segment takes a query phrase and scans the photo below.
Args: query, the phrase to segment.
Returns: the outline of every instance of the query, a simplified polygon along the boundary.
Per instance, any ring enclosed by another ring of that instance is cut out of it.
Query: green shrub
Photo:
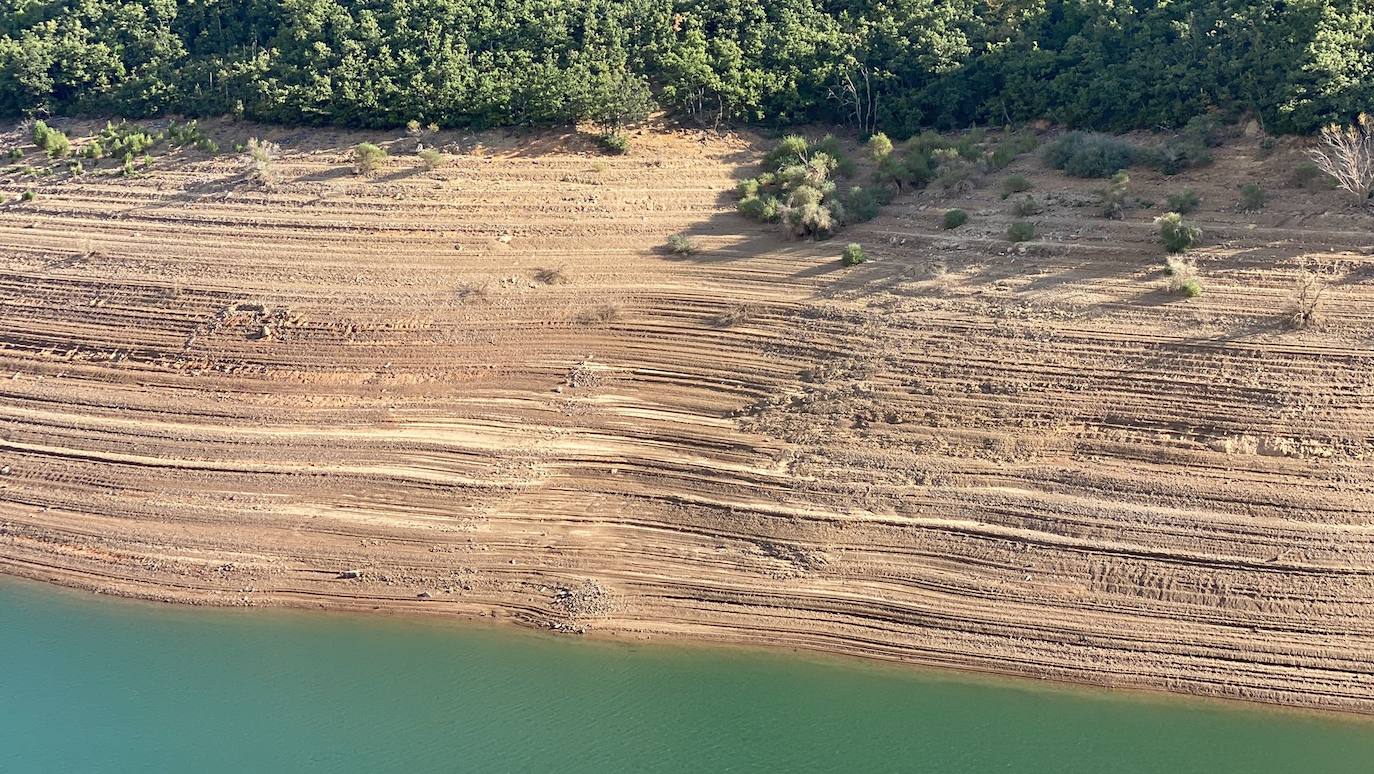
[[[11,148],[8,154],[10,159],[19,159],[23,157],[24,153],[21,148],[16,146]]]
[[[1037,137],[1031,132],[1018,132],[1006,135],[994,149],[984,155],[983,162],[986,168],[990,171],[1000,170],[1011,164],[1019,156],[1036,148],[1039,142]]]
[[[1015,221],[1007,229],[1007,239],[1013,242],[1023,242],[1028,241],[1034,238],[1036,234],[1036,230],[1034,224],[1026,221]]]
[[[945,212],[942,221],[943,229],[950,230],[960,227],[968,221],[968,214],[964,211],[960,209],[953,209]]]
[[[1127,194],[1130,181],[1129,175],[1123,170],[1116,173],[1112,178],[1109,186],[1100,192],[1100,211],[1105,218],[1117,219],[1123,217],[1126,208]]]
[[[68,155],[71,148],[69,138],[62,132],[49,126],[43,121],[39,120],[34,123],[32,130],[32,138],[35,144],[51,158],[58,158]]]
[[[874,218],[879,214],[883,201],[873,189],[856,186],[850,188],[844,199],[848,223],[856,223],[865,222]]]
[[[1142,153],[1140,160],[1166,175],[1173,175],[1190,168],[1201,166],[1211,163],[1212,157],[1210,150],[1201,142],[1187,138],[1177,138],[1167,142],[1158,148]]]
[[[629,138],[624,132],[614,131],[602,133],[598,137],[598,144],[604,152],[614,155],[622,155],[628,152],[629,146]]]
[[[797,206],[788,205],[781,210],[782,219],[789,225],[796,236],[801,237],[825,238],[831,235],[840,223],[832,208],[818,204],[804,204]]]
[[[843,249],[841,260],[842,265],[847,266],[855,266],[866,262],[867,258],[860,244],[856,243],[850,243]]]
[[[1105,178],[1131,166],[1141,158],[1142,153],[1139,148],[1125,141],[1105,135],[1074,130],[1062,136],[1048,146],[1045,153],[1045,161],[1052,167],[1064,171],[1067,175],[1086,178],[1099,177]]]
[[[1043,210],[1042,205],[1032,196],[1027,195],[1013,203],[1012,210],[1013,214],[1019,217],[1026,217],[1038,214]]]
[[[1263,188],[1254,183],[1246,183],[1240,189],[1240,205],[1239,209],[1243,212],[1257,212],[1263,209],[1265,205],[1267,196]]]
[[[934,150],[932,157],[936,166],[936,172],[933,182],[946,191],[966,191],[971,188],[975,165],[967,160],[954,148]]]
[[[776,198],[769,193],[756,196],[749,196],[740,200],[737,206],[738,212],[745,217],[762,222],[776,222],[780,217],[780,204]]]
[[[835,178],[844,178],[853,165],[844,155],[839,140],[828,135],[814,145],[801,136],[793,135],[785,138],[765,156],[765,164],[773,165],[777,172],[766,172],[751,180],[744,180],[737,184],[736,191],[740,198],[737,208],[742,215],[765,222],[781,220],[798,236],[827,237],[847,223],[870,219],[876,216],[888,193],[855,186],[843,190]]]
[[[689,256],[698,252],[699,248],[694,242],[684,235],[676,234],[669,237],[667,241],[667,245],[668,251],[674,255],[685,256]]]
[[[100,140],[96,138],[87,143],[82,150],[82,155],[89,159],[98,160],[104,157],[105,152]]]
[[[855,166],[848,156],[839,140],[831,134],[826,134],[823,138],[812,146],[813,156],[824,154],[831,160],[831,173],[844,177],[852,177],[855,172]]]
[[[427,170],[433,170],[440,166],[444,159],[444,155],[438,150],[434,148],[423,148],[416,153]]]
[[[1033,186],[1029,180],[1023,175],[1013,175],[1004,179],[1001,188],[1001,197],[1005,199],[1016,193],[1019,193],[1031,190]]]
[[[1169,257],[1166,262],[1166,273],[1169,277],[1169,287],[1172,292],[1181,294],[1191,298],[1201,295],[1202,288],[1195,264],[1177,257]]]
[[[788,135],[766,154],[763,162],[769,169],[779,169],[783,167],[803,163],[809,155],[810,143],[805,137],[798,135]]]
[[[1193,213],[1200,205],[1200,198],[1193,189],[1189,188],[1177,193],[1167,195],[1167,204],[1169,211],[1184,214]]]
[[[356,145],[353,150],[353,169],[356,174],[367,175],[378,169],[387,158],[387,153],[383,148],[371,143],[364,142]]]
[[[156,145],[159,139],[135,125],[124,122],[117,124],[107,122],[106,126],[97,136],[96,140],[102,147],[106,155],[117,158],[144,153]]]
[[[35,192],[31,189],[26,189],[21,196],[21,200],[25,202],[29,202],[35,200],[36,196]]]
[[[865,148],[868,155],[873,162],[880,163],[891,156],[893,149],[893,144],[885,133],[879,132],[870,137],[867,142]]]
[[[1181,214],[1176,212],[1170,212],[1156,219],[1159,229],[1160,238],[1169,252],[1178,253],[1183,252],[1197,244],[1200,240],[1202,233],[1202,228],[1184,221]]]
[[[1289,186],[1306,190],[1333,190],[1339,186],[1338,180],[1326,173],[1314,163],[1306,162],[1296,167],[1289,181]]]

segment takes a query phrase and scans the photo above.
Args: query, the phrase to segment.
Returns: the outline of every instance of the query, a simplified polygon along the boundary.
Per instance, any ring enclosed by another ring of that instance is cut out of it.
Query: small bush
[[[1177,193],[1169,194],[1166,200],[1169,211],[1184,214],[1195,212],[1200,205],[1200,197],[1190,188]]]
[[[867,258],[860,244],[856,243],[850,243],[843,249],[841,260],[842,265],[847,266],[855,266],[866,262]]]
[[[1013,214],[1019,217],[1029,217],[1040,213],[1043,209],[1042,205],[1032,196],[1027,195],[1013,203],[1012,210]]]
[[[1118,219],[1124,216],[1127,198],[1127,193],[1130,181],[1129,175],[1123,170],[1116,173],[1112,178],[1110,185],[1100,192],[1100,211],[1105,218]]]
[[[82,155],[87,158],[93,160],[99,160],[105,156],[105,152],[100,140],[96,138],[87,143],[82,150]]]
[[[24,156],[24,152],[21,148],[16,146],[11,148],[8,153],[10,159],[20,159]]]
[[[859,223],[871,220],[879,214],[883,201],[879,194],[869,188],[855,186],[850,188],[844,199],[844,203],[847,214],[847,223]]]
[[[950,230],[960,227],[968,221],[969,217],[967,213],[960,209],[953,209],[945,212],[942,221],[943,229]]]
[[[1016,193],[1032,190],[1032,183],[1024,175],[1013,175],[1004,179],[1001,188],[1001,197],[1005,199]]]
[[[356,145],[353,150],[353,167],[355,174],[366,175],[370,174],[379,168],[387,158],[387,152],[382,148],[374,144],[364,142]]]
[[[1176,257],[1169,257],[1166,262],[1166,272],[1169,277],[1169,288],[1171,292],[1178,293],[1191,298],[1201,295],[1202,288],[1196,267],[1192,262]]]
[[[551,268],[538,268],[534,273],[534,279],[538,282],[545,285],[554,285],[565,284],[568,282],[568,278],[562,266]]]
[[[865,148],[868,155],[873,162],[879,163],[891,156],[893,149],[893,144],[885,133],[879,132],[870,137],[867,142]]]
[[[667,241],[667,247],[669,252],[675,255],[684,256],[689,256],[699,252],[699,248],[697,244],[684,235],[677,234],[669,237]]]
[[[1335,178],[1325,172],[1315,163],[1307,162],[1296,167],[1289,181],[1290,187],[1313,191],[1336,189],[1340,184]]]
[[[1079,131],[1074,131],[1063,135],[1048,146],[1045,153],[1045,161],[1052,167],[1064,171],[1068,176],[1088,178],[1097,177],[1105,178],[1131,166],[1141,158],[1142,152],[1139,148],[1125,141],[1105,135]]]
[[[574,322],[583,325],[607,324],[619,319],[621,312],[619,305],[613,304],[602,304],[580,313],[574,317]]]
[[[763,311],[763,307],[755,304],[739,304],[726,309],[708,319],[708,321],[713,327],[726,328],[742,323],[748,322]]]
[[[1257,184],[1253,183],[1247,183],[1240,188],[1240,202],[1239,209],[1243,212],[1257,212],[1263,209],[1267,198],[1265,190]]]
[[[438,150],[433,148],[423,148],[417,152],[417,155],[425,166],[426,170],[433,170],[440,166],[444,159],[444,154]]]
[[[1173,175],[1190,168],[1201,166],[1211,163],[1212,157],[1210,150],[1201,142],[1191,138],[1184,137],[1169,141],[1158,148],[1142,153],[1139,160],[1167,175]]]
[[[1303,329],[1317,325],[1320,299],[1326,288],[1325,284],[1313,273],[1305,271],[1297,277],[1290,295],[1287,310],[1287,321],[1293,329]]]
[[[1026,221],[1015,221],[1007,228],[1007,240],[1014,242],[1023,242],[1028,241],[1034,238],[1036,234],[1036,230],[1034,224]]]
[[[30,189],[26,189],[21,195],[21,200],[25,202],[29,202],[36,199],[36,195],[34,191]]]
[[[108,157],[122,158],[128,155],[137,155],[146,152],[159,142],[160,138],[149,133],[138,126],[125,122],[117,124],[107,122],[106,126],[98,135],[95,141],[99,143]]]
[[[68,155],[71,148],[69,138],[62,132],[50,127],[43,121],[39,120],[34,123],[32,131],[32,137],[35,144],[51,158],[58,158]]]
[[[961,192],[969,190],[972,186],[975,169],[975,165],[962,157],[956,149],[951,148],[934,151],[933,158],[937,164],[935,177],[933,182],[946,191]]]
[[[248,178],[259,185],[266,187],[274,186],[278,179],[275,160],[279,154],[279,147],[274,143],[267,141],[262,141],[256,138],[250,138],[246,145],[240,164]]]
[[[809,155],[810,143],[805,137],[798,135],[788,135],[766,154],[763,162],[769,169],[779,169],[786,166],[804,163]]]
[[[1000,170],[1012,163],[1020,155],[1035,149],[1039,143],[1038,139],[1033,133],[1025,132],[1018,132],[1005,136],[995,149],[985,154],[983,158],[983,165],[990,171]]]
[[[622,155],[628,152],[629,148],[629,138],[624,132],[616,131],[611,131],[600,134],[597,139],[598,144],[604,152],[614,155]]]
[[[769,193],[758,196],[748,196],[740,200],[737,206],[738,212],[745,217],[762,222],[776,222],[780,217],[780,205],[777,199]]]
[[[1198,243],[1202,234],[1202,229],[1183,220],[1182,215],[1176,212],[1170,212],[1156,219],[1161,239],[1169,252],[1177,253],[1184,252]]]

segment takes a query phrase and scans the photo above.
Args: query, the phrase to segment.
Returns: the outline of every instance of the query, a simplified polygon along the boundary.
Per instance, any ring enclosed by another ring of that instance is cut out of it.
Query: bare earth
[[[1253,139],[1230,142],[1213,166],[1168,179],[1136,169],[1132,194],[1156,202],[1109,222],[1093,210],[1098,181],[1072,180],[1044,169],[1034,153],[965,195],[906,194],[873,221],[825,243],[798,242],[733,214],[733,182],[751,173],[761,147],[744,137],[641,135],[627,157],[599,157],[575,137],[443,134],[462,152],[429,173],[398,139],[385,169],[368,179],[349,174],[346,149],[364,135],[278,128],[284,182],[270,193],[241,182],[234,156],[162,155],[147,175],[5,176],[0,213],[0,571],[110,593],[203,604],[377,609],[499,619],[575,633],[771,644],[979,670],[1374,713],[1374,241],[1369,218],[1337,194],[1285,187],[1300,151],[1286,140],[1268,157]],[[1185,185],[1202,194],[1201,299],[1168,294],[1151,219]],[[1036,241],[1012,246],[996,182],[1013,171],[1030,175],[1046,208]],[[1290,331],[1281,319],[1297,273],[1307,266],[1328,278],[1320,330]],[[1271,192],[1262,215],[1236,213],[1237,186],[1253,179]],[[836,260],[846,241],[863,242],[873,261],[847,270]],[[684,231],[703,248],[692,257],[671,257],[659,246]],[[942,232],[939,217],[951,205],[970,211],[966,227]],[[225,148],[252,127],[219,125]]]

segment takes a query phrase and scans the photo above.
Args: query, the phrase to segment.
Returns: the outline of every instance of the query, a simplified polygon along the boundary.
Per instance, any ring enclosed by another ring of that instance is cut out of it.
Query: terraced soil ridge
[[[1203,296],[1188,301],[1167,292],[1152,218],[1160,207],[1135,206],[1121,222],[1095,215],[1096,181],[1069,180],[1025,157],[1008,171],[1029,175],[1045,208],[1035,241],[1013,246],[1002,235],[1012,218],[991,177],[969,194],[907,193],[874,221],[827,243],[798,242],[734,215],[730,189],[760,156],[747,139],[679,134],[637,137],[630,155],[606,159],[564,138],[451,137],[461,151],[435,172],[400,154],[369,179],[347,171],[348,134],[280,131],[282,184],[268,192],[243,183],[232,157],[170,156],[139,177],[6,178],[0,217],[0,571],[105,592],[201,604],[312,606],[499,618],[572,632],[781,645],[935,665],[1364,712],[1374,711],[1374,293],[1371,218],[1332,193],[1283,188],[1298,150],[1237,140],[1208,168],[1169,179],[1136,173],[1132,195],[1155,201],[1188,185],[1201,194]],[[1325,277],[1320,329],[1291,332],[1280,319],[1298,271]],[[1236,213],[1236,186],[1256,179],[1272,189],[1263,214]],[[864,243],[870,263],[842,269],[838,254],[848,240]],[[681,231],[701,248],[684,258],[659,246]],[[969,225],[944,232],[939,217],[952,205],[970,212]]]

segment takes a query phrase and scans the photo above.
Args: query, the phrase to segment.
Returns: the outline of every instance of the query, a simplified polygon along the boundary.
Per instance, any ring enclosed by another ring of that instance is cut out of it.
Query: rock
[[[428,592],[422,592],[417,595],[417,599],[425,600],[432,599],[432,594]]]
[[[342,579],[357,579],[361,577],[361,571],[356,569],[352,570],[344,570],[338,573],[337,578]]]
[[[1254,119],[1249,120],[1244,127],[1244,135],[1248,138],[1252,138],[1257,136],[1262,132],[1259,122]]]

